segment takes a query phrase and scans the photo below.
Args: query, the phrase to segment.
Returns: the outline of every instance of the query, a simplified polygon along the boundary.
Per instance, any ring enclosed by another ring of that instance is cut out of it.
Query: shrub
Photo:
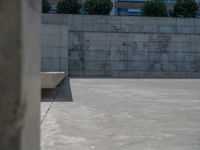
[[[112,4],[111,0],[87,0],[84,5],[84,7],[88,12],[90,14],[97,14],[104,15],[108,15],[112,9],[113,4]]]
[[[48,13],[51,8],[51,6],[48,0],[42,0],[42,12],[44,13]]]
[[[79,14],[79,10],[80,12],[81,5],[78,0],[62,0],[58,3],[57,8],[57,13],[73,14]]]
[[[143,15],[146,16],[154,16],[161,17],[168,16],[166,6],[164,1],[162,0],[152,0],[152,1],[145,3],[143,7]]]
[[[197,15],[198,9],[198,5],[195,0],[177,0],[176,4],[174,6],[174,10],[172,15],[175,17],[196,17]]]

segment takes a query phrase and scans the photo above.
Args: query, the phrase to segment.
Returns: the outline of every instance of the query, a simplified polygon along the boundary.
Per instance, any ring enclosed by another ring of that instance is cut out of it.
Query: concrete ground
[[[41,144],[42,150],[88,150],[92,149],[99,150],[200,150],[200,80],[166,79],[80,79],[71,79],[72,97],[73,102],[58,101],[52,102],[51,100],[41,103],[42,108],[41,135]]]

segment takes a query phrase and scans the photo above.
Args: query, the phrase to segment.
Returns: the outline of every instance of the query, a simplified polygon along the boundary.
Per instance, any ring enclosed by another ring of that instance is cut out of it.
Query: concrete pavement
[[[62,101],[56,102],[42,102],[43,121],[41,125],[42,134],[41,135],[41,144],[42,150],[88,150],[92,149],[99,150],[200,150],[200,80],[166,79],[71,79],[72,96],[73,102],[66,102]],[[44,117],[44,115],[46,110],[48,111]]]

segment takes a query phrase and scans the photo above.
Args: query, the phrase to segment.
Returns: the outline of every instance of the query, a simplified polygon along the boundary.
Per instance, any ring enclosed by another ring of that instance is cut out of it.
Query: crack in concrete
[[[41,126],[44,121],[46,117],[51,109],[54,102],[55,102],[55,98],[51,103],[49,107],[42,118],[40,122],[40,124]]]

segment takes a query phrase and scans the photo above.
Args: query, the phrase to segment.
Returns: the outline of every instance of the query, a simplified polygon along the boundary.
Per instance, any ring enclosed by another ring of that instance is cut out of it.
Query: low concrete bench
[[[57,87],[65,78],[65,72],[41,72],[41,88],[44,89],[53,89]]]

